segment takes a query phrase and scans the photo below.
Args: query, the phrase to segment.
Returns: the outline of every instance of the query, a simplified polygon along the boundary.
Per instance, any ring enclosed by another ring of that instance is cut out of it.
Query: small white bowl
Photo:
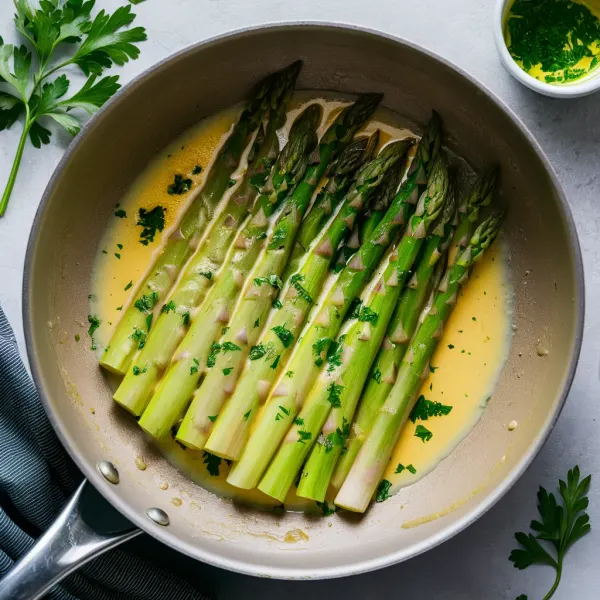
[[[496,44],[503,64],[512,76],[524,85],[537,92],[547,96],[558,98],[574,98],[588,95],[600,90],[600,68],[596,69],[592,74],[577,81],[566,84],[554,85],[540,81],[527,73],[514,61],[507,48],[503,33],[503,28],[505,13],[514,0],[497,0],[494,15],[494,22],[493,27]]]

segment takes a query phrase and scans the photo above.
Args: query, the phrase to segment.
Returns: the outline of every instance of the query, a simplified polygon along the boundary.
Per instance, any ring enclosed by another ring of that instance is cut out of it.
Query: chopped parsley
[[[148,211],[143,208],[139,208],[138,219],[135,225],[142,226],[142,231],[140,234],[140,244],[147,245],[151,242],[153,242],[157,232],[163,232],[165,221],[165,215],[166,209],[158,204],[152,210]]]
[[[142,349],[145,345],[147,336],[147,333],[140,329],[136,327],[133,333],[129,337],[135,341],[136,341],[138,345],[138,349]]]
[[[208,473],[212,476],[219,476],[219,470],[221,463],[222,459],[216,456],[205,451],[203,454],[203,462],[206,466]]]
[[[323,337],[318,339],[312,346],[312,350],[314,358],[314,362],[315,366],[320,367],[324,364],[324,360],[322,356],[323,351],[327,349],[332,340],[328,337]]]
[[[148,332],[149,332],[152,324],[153,319],[153,315],[154,314],[150,313],[146,316],[146,318],[145,320]]]
[[[119,218],[126,218],[127,215],[125,210],[121,209],[119,209],[115,211],[114,215]]]
[[[285,373],[285,377],[292,378],[293,378],[294,374],[294,372],[290,370]]]
[[[350,434],[350,423],[344,416],[343,420],[343,424],[341,428],[340,427],[336,428],[336,431],[326,437],[324,444],[326,453],[331,452],[334,447],[344,448],[346,441]]]
[[[288,409],[281,405],[280,404],[278,408],[287,416],[289,416],[290,412],[289,409]]]
[[[330,504],[326,501],[322,502],[317,501],[316,504],[321,510],[323,514],[323,516],[330,516],[336,513],[338,509],[338,507],[334,504]]]
[[[290,279],[290,284],[294,287],[296,291],[298,296],[304,300],[309,304],[313,304],[313,299],[307,291],[301,284],[305,278],[302,274],[297,273],[292,275]]]
[[[424,421],[429,419],[430,417],[434,417],[446,415],[450,413],[453,407],[449,405],[445,405],[439,402],[427,400],[423,395],[420,395],[413,408],[410,414],[410,420],[414,423],[419,419]]]
[[[233,352],[234,351],[239,351],[241,350],[240,346],[237,345],[231,342],[225,341],[222,345],[222,349],[224,353],[228,352],[229,351]]]
[[[222,373],[226,376],[227,376],[233,371],[233,367],[223,368]]]
[[[341,366],[342,362],[343,344],[345,339],[345,335],[341,335],[337,341],[332,341],[328,349],[327,354],[327,359],[328,365],[327,371],[331,372],[337,367]]]
[[[88,321],[90,324],[88,331],[88,335],[91,337],[93,336],[95,332],[99,327],[101,323],[100,319],[97,317],[93,315],[88,314]]]
[[[416,474],[416,468],[411,464],[404,466],[403,464],[399,463],[397,466],[395,473],[398,474],[403,472],[404,470],[408,470],[411,474]]]
[[[305,442],[311,440],[312,438],[312,433],[308,431],[300,430],[298,430],[298,438],[297,442],[300,443],[305,444]]]
[[[190,313],[189,311],[183,314],[183,325],[186,326],[189,324],[190,320]]]
[[[284,326],[278,325],[271,329],[279,339],[285,348],[287,348],[292,344],[294,340],[294,336],[291,331]]]
[[[287,228],[283,227],[278,227],[274,232],[271,240],[269,246],[270,249],[275,249],[279,247],[285,240],[288,234]]]
[[[435,373],[435,372],[438,368],[439,367],[435,366],[430,365],[429,368],[431,372],[431,373]]]
[[[121,257],[120,253],[115,253],[114,256],[118,259],[122,258]]]
[[[293,422],[295,425],[302,426],[304,425],[304,419],[298,417],[296,418],[295,418]]]
[[[392,485],[390,481],[384,479],[379,482],[376,492],[376,502],[380,503],[385,501],[391,497],[391,495],[389,492]]]
[[[165,313],[174,312],[176,311],[176,306],[175,304],[172,300],[162,306],[161,313]]]
[[[244,415],[244,419],[247,421],[252,411],[252,409],[248,410]]]
[[[129,289],[132,287],[133,283],[131,279],[130,282],[125,286],[124,291],[130,290]]]
[[[268,284],[277,289],[282,289],[283,284],[281,279],[277,275],[273,274],[273,275],[254,278],[254,282],[259,288],[263,284]]]
[[[278,354],[275,359],[271,365],[270,369],[276,369],[279,363],[280,359],[280,355]]]
[[[79,334],[75,334],[74,337],[75,341],[78,342],[80,341],[80,336]]]
[[[263,344],[259,344],[257,345],[252,347],[249,354],[249,359],[253,361],[261,358],[265,355],[267,351],[264,345]]]
[[[149,294],[142,295],[139,299],[134,302],[134,307],[138,309],[141,312],[148,313],[154,309],[159,300],[159,295],[154,291]]]
[[[188,178],[184,178],[181,174],[174,175],[174,182],[167,187],[167,191],[169,195],[181,195],[187,192],[191,189],[192,184],[192,180]]]
[[[448,344],[448,348],[450,349],[454,349],[456,347],[452,344]]]
[[[117,247],[121,250],[123,249],[123,245],[119,243],[118,242]]]
[[[382,372],[378,369],[380,368],[376,368],[372,375],[372,379],[375,380],[379,385],[381,382]]]
[[[221,352],[222,348],[220,344],[215,341],[213,341],[206,363],[208,368],[212,368],[216,362],[216,356]]]
[[[378,319],[378,314],[369,307],[367,306],[362,306],[358,312],[358,320],[361,322],[369,322],[375,325]]]
[[[198,164],[194,166],[192,170],[192,175],[196,175],[201,173],[202,172],[202,168],[200,164],[199,166]]]
[[[231,178],[230,178],[228,182],[228,188],[229,188],[233,187],[236,183],[236,180]]]
[[[273,308],[278,310],[282,308],[282,304],[280,300],[279,299],[275,299],[272,304]]]
[[[208,416],[208,418],[211,422],[215,422],[217,418],[217,415],[213,415],[215,416]]]
[[[258,328],[259,326],[259,318],[257,318],[254,323],[254,328]]]
[[[417,425],[414,436],[420,438],[422,441],[424,443],[430,440],[433,436],[432,432],[428,430],[428,429],[421,425]]]
[[[142,369],[141,370],[138,366],[134,366],[132,370],[133,374],[133,375],[137,376],[139,375],[147,372],[147,366]]]
[[[327,399],[333,408],[337,408],[341,407],[341,402],[340,395],[344,388],[342,385],[339,385],[332,382],[327,388],[328,395]]]
[[[198,274],[204,277],[209,280],[213,279],[212,278],[212,272],[210,271],[200,271]]]
[[[192,375],[198,373],[199,360],[197,358],[193,358],[193,363],[194,363],[190,368],[190,375]]]
[[[221,332],[222,334],[223,335],[224,335],[229,331],[230,327],[223,327]]]

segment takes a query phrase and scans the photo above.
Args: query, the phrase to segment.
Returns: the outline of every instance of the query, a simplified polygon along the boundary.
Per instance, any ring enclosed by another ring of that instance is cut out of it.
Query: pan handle
[[[139,530],[112,507],[85,479],[51,526],[37,541],[30,551],[20,559],[0,583],[0,600],[36,600],[69,574],[93,558],[122,543],[140,534]]]

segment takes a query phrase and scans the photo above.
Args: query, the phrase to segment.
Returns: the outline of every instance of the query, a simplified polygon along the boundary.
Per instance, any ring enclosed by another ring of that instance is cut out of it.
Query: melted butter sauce
[[[498,240],[476,267],[445,330],[444,337],[431,363],[439,368],[424,382],[422,392],[426,398],[454,406],[450,414],[414,424],[409,421],[404,429],[385,477],[392,482],[394,491],[423,477],[445,458],[468,433],[480,417],[504,363],[509,345],[511,297],[508,281],[504,245]],[[122,313],[134,297],[137,284],[143,280],[154,253],[158,252],[186,206],[197,194],[216,150],[228,134],[239,113],[238,105],[205,119],[176,139],[152,160],[119,202],[119,208],[126,211],[126,218],[112,217],[98,251],[93,274],[90,312],[100,318],[102,324],[94,336],[99,354],[103,351]],[[203,451],[185,450],[170,439],[157,444],[165,458],[196,483],[227,500],[263,509],[273,509],[280,504],[257,490],[241,490],[225,483],[229,467],[223,460],[218,466],[219,476],[209,475]],[[308,102],[319,102],[325,111],[320,136],[347,102],[327,93],[316,100],[311,92],[299,92],[294,95],[288,115],[288,120],[280,135],[281,144],[285,143],[290,125]],[[380,144],[412,135],[410,123],[386,109],[379,109],[363,131],[368,134],[380,129]],[[141,229],[136,223],[139,208],[150,210],[157,204],[166,208],[165,227],[152,244],[145,246],[138,242]],[[314,502],[296,497],[294,487],[285,502],[285,510],[312,512],[319,511]],[[167,190],[177,172],[193,180],[191,191],[182,195],[168,195]],[[426,444],[413,435],[417,424],[424,424],[434,435]],[[416,475],[405,471],[397,476],[394,472],[398,463],[415,465]],[[238,180],[246,166],[244,159],[233,178]],[[289,543],[305,540],[296,532],[290,535]],[[190,175],[195,165],[203,167],[199,175]],[[227,202],[227,193],[220,207]]]

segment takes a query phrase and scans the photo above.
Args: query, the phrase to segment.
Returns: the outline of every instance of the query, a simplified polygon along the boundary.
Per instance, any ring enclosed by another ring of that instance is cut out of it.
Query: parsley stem
[[[24,150],[25,143],[31,126],[33,122],[30,119],[30,113],[29,106],[25,102],[26,115],[23,130],[18,144],[16,153],[4,192],[0,201],[0,218],[4,215],[15,184],[16,178]]]
[[[561,579],[562,571],[562,557],[558,557],[556,572],[556,577],[553,585],[549,591],[543,599],[544,600],[549,600],[554,594],[557,589]]]

